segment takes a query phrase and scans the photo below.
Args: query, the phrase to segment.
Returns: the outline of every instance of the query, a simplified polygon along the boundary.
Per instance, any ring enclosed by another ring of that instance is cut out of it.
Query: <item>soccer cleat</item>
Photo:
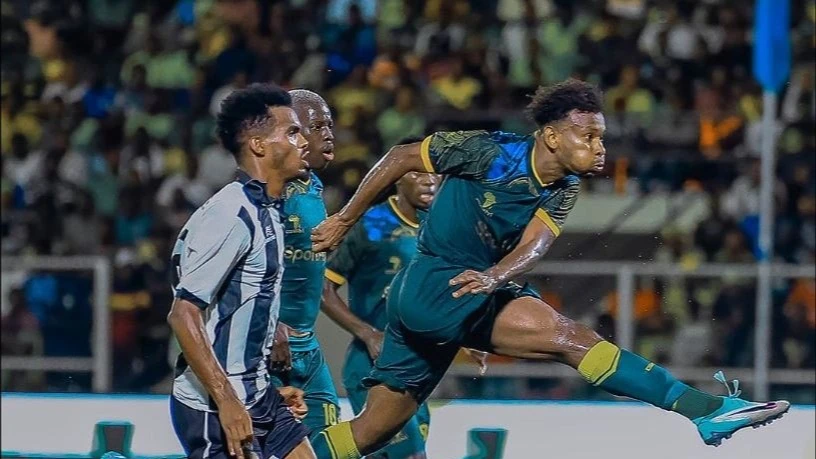
[[[740,392],[738,380],[733,380],[733,391],[721,370],[714,375],[715,380],[723,383],[728,388],[728,397],[723,397],[723,403],[721,407],[708,415],[697,418],[693,421],[706,445],[719,446],[724,439],[728,439],[737,431],[749,426],[756,428],[768,424],[781,417],[789,410],[791,404],[787,401],[780,401],[761,403],[747,401],[739,398]]]

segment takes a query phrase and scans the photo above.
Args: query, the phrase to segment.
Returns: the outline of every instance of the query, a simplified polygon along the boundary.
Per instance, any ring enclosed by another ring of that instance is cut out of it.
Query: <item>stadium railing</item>
[[[531,276],[609,276],[615,278],[618,306],[615,328],[616,343],[623,347],[633,350],[635,343],[635,326],[634,307],[637,276],[673,278],[743,278],[756,279],[759,274],[758,264],[728,264],[720,263],[700,264],[690,269],[680,264],[649,262],[584,261],[554,261],[541,263],[531,272]],[[716,371],[721,369],[731,377],[753,385],[754,392],[767,394],[770,385],[777,384],[806,386],[816,384],[816,375],[811,369],[770,369],[770,354],[768,349],[764,349],[756,343],[770,341],[757,338],[754,342],[754,353],[759,356],[758,364],[751,368],[673,367],[668,368],[681,379],[692,382],[709,382]],[[533,362],[516,362],[491,366],[487,374],[491,377],[538,378],[562,378],[579,377],[574,370],[560,365],[544,365]],[[772,279],[816,278],[816,265],[794,265],[777,263],[770,266]],[[450,377],[474,378],[480,375],[478,367],[471,365],[454,365],[446,375]],[[770,323],[757,324],[756,332],[769,337],[772,331]],[[770,303],[764,302],[756,304],[757,309],[773,307]],[[763,316],[757,310],[757,317]]]
[[[91,342],[91,357],[4,356],[0,363],[1,370],[87,372],[92,373],[92,387],[95,392],[108,392],[111,387],[112,365],[111,323],[109,304],[112,278],[111,263],[107,258],[100,256],[57,256],[11,257],[4,256],[2,267],[3,273],[2,280],[4,292],[11,281],[9,271],[24,273],[35,271],[91,271],[93,275],[93,286],[91,303],[93,318]]]
[[[110,309],[99,305],[109,305],[111,282],[111,263],[106,257],[4,257],[3,270],[23,272],[40,270],[93,271],[93,309],[92,356],[88,358],[60,357],[21,357],[3,356],[1,370],[72,371],[85,371],[93,373],[93,391],[108,392],[111,386],[111,352]],[[691,269],[678,264],[646,262],[579,261],[541,262],[531,274],[535,276],[613,276],[616,280],[619,305],[615,332],[616,340],[622,347],[633,348],[635,340],[634,302],[637,276],[663,277],[708,278],[739,277],[756,279],[758,275],[758,264],[701,264]],[[726,369],[729,375],[754,384],[771,384],[816,385],[816,376],[811,370],[769,369],[770,354],[756,345],[755,352],[763,356],[758,366],[751,368],[738,368]],[[521,362],[491,366],[489,376],[495,377],[559,378],[575,376],[574,372],[560,366]],[[772,264],[771,275],[774,279],[815,278],[816,265]],[[709,381],[716,368],[670,368],[682,379],[694,382]],[[448,376],[476,377],[478,369],[464,364],[452,368]],[[770,324],[759,324],[758,333],[771,333]],[[761,303],[757,308],[771,308],[770,304]],[[768,376],[757,377],[761,371]],[[3,282],[8,282],[8,278],[4,273]]]

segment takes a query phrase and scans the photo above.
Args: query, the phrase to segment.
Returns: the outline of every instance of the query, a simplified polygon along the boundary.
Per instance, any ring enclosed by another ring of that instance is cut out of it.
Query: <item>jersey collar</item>
[[[393,213],[405,224],[413,228],[418,228],[420,223],[411,220],[400,211],[397,205],[396,196],[390,196],[388,199],[389,206],[391,207]]]
[[[252,178],[251,176],[241,169],[238,168],[236,180],[242,184],[244,192],[252,203],[257,206],[270,206],[279,211],[282,207],[282,200],[273,198],[269,196],[266,190],[266,184],[260,180]]]
[[[528,155],[528,165],[530,174],[539,188],[545,188],[552,183],[544,183],[540,177],[537,170],[535,166],[536,151],[535,146],[535,137],[530,135],[529,145],[530,151]]]

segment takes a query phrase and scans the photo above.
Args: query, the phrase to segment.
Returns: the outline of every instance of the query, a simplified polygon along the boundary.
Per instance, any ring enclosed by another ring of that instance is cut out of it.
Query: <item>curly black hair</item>
[[[216,133],[223,146],[234,154],[237,160],[241,149],[241,136],[247,130],[272,120],[268,110],[271,107],[282,106],[291,107],[291,98],[288,92],[276,85],[267,83],[255,83],[244,88],[233,91],[221,104],[216,123]]]
[[[564,81],[547,87],[541,86],[537,89],[526,109],[527,115],[540,127],[552,122],[563,119],[572,110],[590,113],[598,113],[602,111],[603,105],[603,100],[601,92],[595,85],[576,79],[568,79]]]

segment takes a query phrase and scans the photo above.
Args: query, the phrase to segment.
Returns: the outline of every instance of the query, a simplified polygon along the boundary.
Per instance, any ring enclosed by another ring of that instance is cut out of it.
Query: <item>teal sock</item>
[[[312,440],[312,446],[318,459],[360,459],[362,456],[359,452],[352,435],[351,426],[349,422],[342,422],[324,430]]]
[[[619,348],[610,342],[602,341],[593,346],[580,363],[578,370],[585,379],[594,385],[616,395],[621,395],[643,401],[666,410],[675,411],[688,418],[692,419],[709,414],[719,408],[723,402],[720,398],[696,390],[678,380],[663,368],[633,353]]]

